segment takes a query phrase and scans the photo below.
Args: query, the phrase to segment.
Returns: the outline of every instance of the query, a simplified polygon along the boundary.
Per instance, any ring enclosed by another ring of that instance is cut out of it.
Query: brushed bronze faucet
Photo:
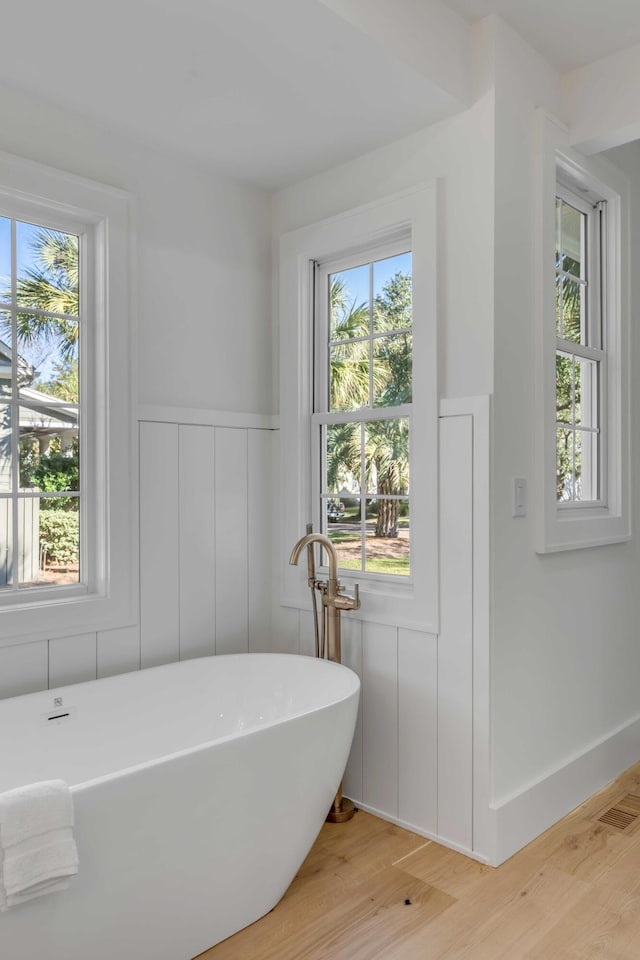
[[[340,615],[342,610],[356,610],[360,608],[359,585],[355,584],[353,597],[341,592],[341,586],[338,579],[338,560],[335,548],[326,536],[312,532],[312,527],[307,525],[307,534],[296,543],[291,554],[290,564],[297,565],[302,549],[308,548],[308,584],[312,592],[314,616],[316,627],[316,656],[324,656],[337,663],[341,663],[341,628]],[[352,818],[355,812],[354,802],[342,796],[342,784],[340,784],[327,818],[329,822],[343,822]],[[324,581],[316,580],[313,548],[316,543],[325,548],[329,558],[328,571],[328,579]],[[316,589],[321,593],[326,629],[320,644],[317,620]]]
[[[335,548],[326,536],[315,533],[308,533],[294,545],[290,560],[291,565],[297,565],[300,554],[305,547],[310,548],[309,571],[308,583],[311,589],[317,589],[321,591],[323,605],[327,613],[327,658],[336,662],[341,663],[341,637],[340,614],[341,610],[356,610],[360,608],[359,585],[355,585],[353,598],[341,592],[341,586],[338,580],[338,560]],[[329,558],[329,575],[326,581],[316,581],[312,555],[314,542],[325,548]]]

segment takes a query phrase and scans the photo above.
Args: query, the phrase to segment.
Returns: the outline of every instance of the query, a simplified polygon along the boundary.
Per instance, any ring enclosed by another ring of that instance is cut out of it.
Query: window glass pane
[[[21,531],[24,531],[20,548],[20,586],[71,584],[79,582],[79,498],[20,498],[19,507],[22,512]]]
[[[574,398],[573,389],[573,369],[574,365],[572,356],[558,352],[556,356],[556,421],[567,423],[572,423]]]
[[[366,545],[365,568],[367,572],[406,576],[410,574],[410,535],[409,504],[408,500],[392,500],[379,497],[367,502]]]
[[[360,492],[361,464],[361,425],[357,423],[333,424],[323,427],[325,474],[323,481],[323,493],[339,494],[343,497],[358,496]]]
[[[329,277],[330,331],[330,340],[344,340],[370,335],[370,289],[369,285],[370,271],[369,263],[328,276]]]
[[[0,298],[8,302],[11,298],[11,222],[8,218],[0,217]]]
[[[410,327],[412,323],[411,253],[407,252],[396,256],[373,262],[373,319],[374,331],[379,332],[388,331]]]
[[[376,337],[373,342],[373,368],[375,373],[373,385],[374,394],[373,401],[375,407],[388,407],[412,402],[412,333],[405,333],[387,337]]]
[[[326,532],[329,539],[335,546],[339,565],[342,569],[362,570],[362,541],[361,532],[362,528],[360,515],[361,509],[360,500],[356,498],[344,498],[339,501],[345,511],[334,519],[329,516],[327,501],[323,502],[327,515],[327,523]],[[329,501],[329,505],[337,502]]]
[[[385,495],[407,495],[409,491],[409,436],[408,417],[369,422],[365,426],[365,468],[366,492],[372,494]]]
[[[58,231],[18,221],[16,225],[17,287],[17,301],[19,305],[37,308],[44,311],[78,316],[79,310],[79,270],[78,237]]]
[[[58,319],[23,313],[19,313],[17,319],[19,386],[29,390],[34,389],[70,402],[78,403],[78,358],[80,327],[76,320]]]
[[[559,277],[556,288],[556,314],[558,331],[557,335],[567,340],[577,343],[586,344],[585,332],[586,328],[585,319],[585,297],[586,289],[583,283],[564,277]]]
[[[556,497],[558,501],[570,501],[574,499],[574,481],[573,466],[574,458],[573,431],[568,429],[558,429],[556,433]]]
[[[12,556],[12,535],[13,523],[12,502],[10,499],[0,498],[0,588],[10,586],[13,581]]]
[[[555,244],[555,255],[556,269],[561,271],[562,267],[561,260],[562,238],[562,201],[556,196],[555,207],[555,233],[556,237]]]
[[[562,204],[562,245],[561,250],[562,254],[561,269],[577,277],[584,277],[584,233],[585,215],[566,203]]]
[[[6,403],[0,405],[0,494],[6,493],[12,491],[12,431],[11,427],[12,421],[11,413],[12,407]]]
[[[369,405],[370,391],[370,363],[369,359],[370,341],[342,344],[332,347],[330,353],[330,411],[353,411]]]
[[[65,407],[52,413],[48,407],[28,407],[23,405],[19,409],[20,451],[20,489],[49,492],[79,492],[79,452],[78,413],[76,408]]]

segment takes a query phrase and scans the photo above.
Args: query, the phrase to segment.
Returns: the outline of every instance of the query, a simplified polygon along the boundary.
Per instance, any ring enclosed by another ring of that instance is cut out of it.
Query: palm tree
[[[330,337],[333,345],[331,346],[329,391],[330,397],[330,410],[336,411],[357,409],[368,404],[369,396],[369,358],[368,341],[359,338],[368,337],[369,329],[369,309],[367,303],[356,304],[355,300],[349,301],[345,280],[339,277],[332,277],[330,285]]]
[[[33,262],[17,281],[17,300],[21,308],[27,308],[17,314],[17,337],[19,345],[29,346],[46,343],[56,347],[62,360],[72,360],[76,355],[79,330],[79,323],[74,319],[79,314],[79,270],[78,237],[45,228],[38,228],[31,240]],[[29,307],[55,316],[28,312]]]
[[[368,304],[349,302],[345,285],[341,278],[333,278],[330,288],[331,341],[351,341],[332,348],[330,367],[330,410],[353,410],[371,405],[378,407],[391,407],[411,401],[411,332],[401,332],[411,325],[411,277],[400,272],[388,281],[373,305],[374,330],[378,333],[389,332],[389,336],[375,338],[372,362],[369,355],[369,332],[370,317]],[[385,499],[390,495],[407,494],[409,465],[407,418],[390,418],[366,423],[366,428],[357,423],[331,425],[327,433],[327,480],[336,490],[345,474],[360,477],[361,429],[365,430],[364,451],[366,477],[378,492],[375,537],[398,537],[398,500]],[[372,366],[373,397],[371,397],[370,362]]]

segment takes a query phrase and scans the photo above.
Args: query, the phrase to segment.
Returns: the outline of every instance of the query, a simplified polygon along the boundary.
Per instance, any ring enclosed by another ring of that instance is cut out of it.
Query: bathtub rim
[[[337,706],[360,694],[361,686],[360,678],[350,667],[327,660],[321,662],[350,675],[352,688],[344,694],[312,708],[283,717],[266,721],[238,731],[202,741],[179,750],[175,750],[142,762],[120,767],[114,771],[76,783],[68,784],[72,794],[97,787],[104,783],[174,761],[178,758],[190,756],[204,750],[264,731],[280,725],[293,723],[303,717],[310,716]],[[14,698],[7,698],[7,702],[28,697],[51,695],[58,691],[67,691],[104,681],[115,681],[124,676],[137,675],[151,671],[160,671],[169,668],[179,668],[180,664],[231,658],[238,660],[249,656],[253,659],[266,658],[279,658],[289,661],[293,660],[316,661],[320,658],[300,654],[260,652],[250,653],[213,654],[181,661],[176,661],[95,680],[83,681],[77,684],[70,684],[22,695]]]

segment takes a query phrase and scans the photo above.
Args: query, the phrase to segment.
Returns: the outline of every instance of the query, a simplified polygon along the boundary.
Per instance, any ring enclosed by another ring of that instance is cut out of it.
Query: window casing
[[[314,264],[315,318],[314,411],[312,418],[313,450],[313,501],[317,508],[315,527],[334,541],[341,570],[357,571],[360,577],[410,577],[410,502],[412,390],[412,280],[410,236],[396,242],[338,260]]]
[[[10,215],[11,203],[0,204],[0,356],[2,375],[0,387],[3,432],[0,448],[0,604],[42,600],[48,596],[85,594],[95,578],[95,545],[90,543],[88,518],[96,509],[92,493],[95,457],[94,438],[86,430],[89,392],[86,373],[93,339],[88,306],[92,299],[94,247],[94,234],[90,225],[74,219],[57,217],[50,209],[33,206],[29,211],[30,223]]]
[[[320,503],[336,499],[320,488],[320,432],[336,415],[348,422],[362,419],[359,411],[321,411],[314,393],[314,367],[322,362],[314,335],[316,303],[315,263],[330,271],[354,266],[411,250],[412,274],[413,365],[420,373],[411,384],[411,406],[407,419],[411,439],[410,576],[341,567],[340,576],[347,589],[359,582],[362,602],[357,619],[434,633],[439,630],[438,533],[438,398],[436,186],[431,184],[354,209],[284,234],[280,244],[280,521],[281,603],[299,609],[311,606],[303,564],[293,567],[288,563],[292,548],[311,521],[315,530],[334,530],[341,525],[321,516]],[[403,408],[379,408],[366,412],[373,422],[398,417]]]
[[[21,501],[80,501],[79,563],[69,583],[31,585],[29,578],[17,576],[20,565],[14,562],[10,584],[0,589],[0,646],[124,626],[137,621],[137,562],[136,505],[137,471],[133,411],[131,299],[129,273],[134,239],[129,196],[121,191],[0,152],[0,215],[15,238],[40,226],[78,241],[79,293],[77,312],[43,307],[39,313],[18,297],[20,245],[8,245],[10,263],[0,263],[0,273],[11,276],[11,293],[3,292],[1,311],[15,342],[8,344],[9,361],[5,356],[5,410],[20,411],[25,435],[35,435],[50,426],[57,398],[44,398],[27,358],[18,359],[22,345],[14,332],[23,312],[60,328],[77,326],[72,353],[80,369],[79,387],[71,385],[71,400],[57,403],[58,421],[68,427],[48,446],[35,442],[19,464],[20,412],[11,428],[13,443],[10,483],[13,515]],[[44,490],[41,475],[27,469],[31,454],[37,467],[40,453],[58,454],[64,472],[76,467],[69,482],[53,479]],[[61,357],[59,342],[42,367],[42,382],[50,382]],[[17,538],[12,530],[12,547]]]
[[[539,205],[537,209],[538,242],[536,291],[538,310],[536,369],[536,551],[541,554],[626,541],[630,536],[629,485],[628,342],[628,247],[623,241],[628,234],[629,188],[623,176],[611,164],[576,154],[566,144],[566,131],[541,110],[538,114]]]

